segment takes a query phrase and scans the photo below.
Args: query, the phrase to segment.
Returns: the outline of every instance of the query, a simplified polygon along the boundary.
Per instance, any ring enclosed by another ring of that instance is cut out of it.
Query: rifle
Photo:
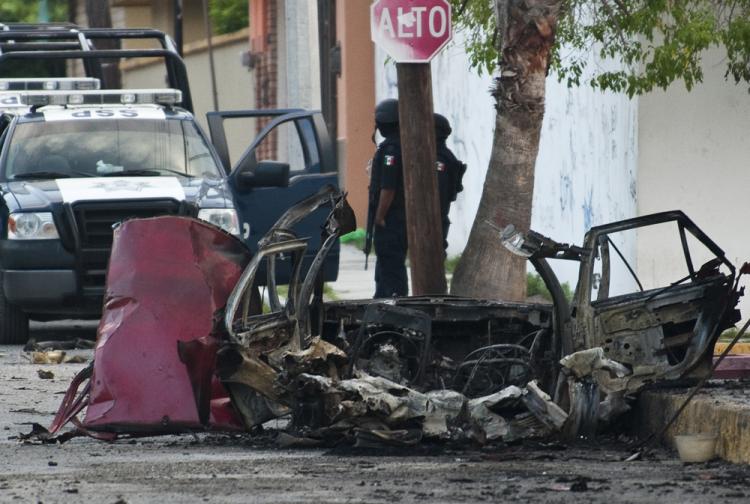
[[[368,207],[368,211],[367,224],[364,249],[365,257],[365,270],[369,269],[368,268],[368,264],[369,256],[372,247],[374,226],[376,210],[376,206],[373,203],[373,199],[371,195]]]

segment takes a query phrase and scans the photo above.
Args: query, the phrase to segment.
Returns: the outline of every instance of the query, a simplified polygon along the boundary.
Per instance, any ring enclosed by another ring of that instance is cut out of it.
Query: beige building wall
[[[348,199],[356,214],[358,227],[366,228],[366,222],[369,178],[365,169],[376,148],[371,141],[374,125],[375,90],[374,47],[370,39],[369,0],[337,0],[337,34],[342,53],[342,73],[337,83],[338,99],[338,136],[337,143],[339,171],[341,184],[349,194]]]
[[[674,84],[665,91],[655,91],[639,99],[639,119],[638,215],[680,208],[727,253],[729,259],[738,266],[750,259],[750,237],[746,223],[750,208],[748,193],[750,182],[750,96],[747,83],[738,85],[724,79],[726,64],[723,50],[714,49],[708,52],[704,60],[704,82],[688,93],[682,83]],[[652,277],[662,283],[676,280],[681,257],[674,257],[673,266],[656,268],[646,259],[656,252],[669,249],[668,237],[655,235],[638,235],[638,272],[640,276]],[[744,305],[750,310],[750,303]]]
[[[111,0],[112,10],[113,26],[125,26],[133,28],[155,28],[170,34],[174,34],[174,27],[173,0]],[[205,38],[202,4],[201,0],[183,0],[183,40],[185,44],[196,42]],[[81,0],[80,5],[85,4]]]
[[[130,2],[126,4],[122,2],[113,2],[111,10],[112,24],[115,27],[142,28],[154,28],[152,20],[152,8],[149,2]],[[123,46],[130,47],[148,47],[148,44],[138,44],[137,41],[127,41]]]
[[[255,109],[255,82],[253,72],[241,65],[241,53],[248,48],[248,29],[236,33],[215,37],[213,41],[219,108],[224,110]],[[207,132],[205,114],[213,109],[211,82],[207,46],[204,42],[185,44],[184,56],[189,77],[196,119]],[[163,64],[152,62],[137,62],[123,65],[123,84],[126,88],[149,87],[163,87],[165,83]],[[235,160],[254,138],[254,130],[248,129],[230,128],[228,132],[228,142],[232,150],[230,154]]]

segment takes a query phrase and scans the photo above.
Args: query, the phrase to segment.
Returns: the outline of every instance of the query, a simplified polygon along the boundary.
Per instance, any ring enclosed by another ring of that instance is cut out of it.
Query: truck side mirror
[[[249,189],[255,187],[287,187],[289,183],[290,164],[276,161],[259,161],[252,171],[250,163],[242,163],[239,168],[237,181],[242,189]]]

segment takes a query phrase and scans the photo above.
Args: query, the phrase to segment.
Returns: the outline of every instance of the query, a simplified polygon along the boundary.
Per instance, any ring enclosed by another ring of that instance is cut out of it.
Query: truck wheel
[[[15,306],[7,302],[2,291],[2,286],[0,286],[0,344],[4,345],[19,344],[25,344],[28,339],[29,322],[26,314]]]

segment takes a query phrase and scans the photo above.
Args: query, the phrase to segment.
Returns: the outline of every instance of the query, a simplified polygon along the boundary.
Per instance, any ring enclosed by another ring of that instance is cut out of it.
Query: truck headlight
[[[9,215],[8,222],[8,239],[23,240],[58,239],[59,235],[51,213],[47,212],[34,213],[30,212],[14,213]]]
[[[239,236],[239,223],[237,214],[234,209],[201,209],[198,214],[198,218],[221,228],[229,233]]]

